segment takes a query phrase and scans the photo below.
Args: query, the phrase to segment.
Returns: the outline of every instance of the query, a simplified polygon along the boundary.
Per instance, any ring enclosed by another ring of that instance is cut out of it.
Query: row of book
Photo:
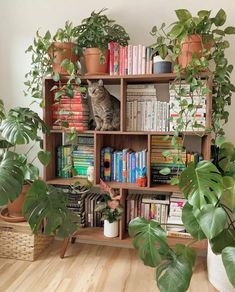
[[[88,104],[87,99],[83,97],[81,93],[75,90],[75,94],[73,98],[70,98],[66,96],[62,96],[62,97],[59,101],[55,99],[52,105],[52,116],[53,122],[52,129],[62,129],[63,127],[70,128],[74,128],[79,131],[83,131],[88,130],[89,126],[89,108]]]
[[[202,160],[202,156],[198,153],[194,153],[188,152],[183,148],[183,141],[181,137],[176,138],[176,146],[172,146],[172,141],[170,138],[166,140],[161,136],[157,135],[153,135],[151,139],[151,181],[153,184],[158,183],[167,183],[166,184],[171,182],[171,179],[179,175],[186,167],[190,162],[194,162],[196,164]],[[160,171],[165,168],[169,169],[169,173],[163,175]]]
[[[94,137],[84,136],[77,136],[77,145],[62,145],[57,148],[57,158],[56,171],[57,177],[64,178],[78,177],[79,178],[87,178],[87,170],[90,165],[94,165]]]
[[[144,150],[135,152],[128,148],[121,150],[115,150],[110,147],[104,147],[101,151],[101,170],[100,168],[101,177],[104,181],[108,181],[125,182],[135,183],[139,175],[140,170],[147,169],[147,151],[145,148]]]
[[[182,117],[184,125],[183,131],[204,131],[206,126],[206,99],[207,99],[205,94],[203,94],[203,88],[199,93],[198,91],[190,92],[190,85],[186,83],[170,83],[170,115],[171,119],[170,126],[170,131],[174,131],[177,127],[179,118]],[[184,113],[179,114],[183,107],[188,107],[188,105],[191,105],[190,110],[185,110]],[[183,96],[179,95],[180,91],[184,92]]]
[[[151,52],[152,54],[151,48],[145,46],[140,44],[138,45],[134,45],[122,46],[115,42],[109,42],[109,54],[110,54],[109,58],[110,62],[109,63],[109,67],[110,75],[125,75],[148,74],[152,74],[152,59]]]
[[[127,85],[127,108],[126,113],[127,127],[127,131],[169,131],[169,123],[170,103],[157,100],[157,92],[155,86],[152,84],[136,84],[134,85]]]

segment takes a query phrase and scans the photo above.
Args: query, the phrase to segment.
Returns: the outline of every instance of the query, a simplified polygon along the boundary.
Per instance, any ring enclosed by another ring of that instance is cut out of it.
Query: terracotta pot
[[[109,51],[107,50],[104,51],[104,56],[105,60],[104,64],[100,64],[100,50],[97,48],[86,48],[84,54],[84,58],[87,71],[86,75],[97,75],[108,74],[109,64]]]
[[[192,61],[192,58],[193,54],[196,54],[199,59],[202,55],[202,48],[203,50],[202,43],[202,39],[201,35],[192,35],[185,38],[181,45],[181,54],[178,58],[178,62],[184,70],[186,68],[188,64]]]
[[[64,43],[58,42],[54,42],[49,50],[49,54],[52,60],[52,63],[53,71],[58,73],[62,75],[68,75],[68,72],[62,67],[60,65],[64,59],[68,59],[73,63],[75,64],[78,61],[79,57],[79,56],[74,53],[74,49],[76,46],[76,44],[70,42]]]
[[[10,217],[22,217],[22,209],[24,202],[26,194],[28,191],[30,187],[30,185],[28,184],[26,185],[24,185],[21,193],[16,200],[11,203],[8,204],[8,212]]]

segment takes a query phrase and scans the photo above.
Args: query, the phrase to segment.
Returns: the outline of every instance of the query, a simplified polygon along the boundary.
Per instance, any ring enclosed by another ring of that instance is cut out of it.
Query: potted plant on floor
[[[90,17],[83,19],[81,25],[78,26],[78,31],[79,37],[78,39],[79,47],[85,48],[84,55],[86,68],[87,70],[87,75],[108,74],[108,69],[109,53],[108,48],[109,42],[116,42],[124,46],[128,45],[129,36],[123,27],[115,23],[115,21],[110,19],[103,13],[108,9],[103,9],[98,12],[93,11]]]
[[[1,211],[1,218],[10,221],[24,220],[22,213],[22,204],[23,206],[23,212],[25,217],[28,221],[32,229],[35,233],[40,230],[43,220],[45,224],[44,232],[47,235],[57,231],[59,236],[67,236],[76,230],[77,226],[76,222],[78,221],[70,211],[66,208],[67,200],[66,195],[58,192],[39,179],[39,170],[33,163],[37,158],[45,167],[49,163],[51,155],[48,151],[38,150],[36,156],[32,157],[30,153],[37,142],[40,143],[39,133],[42,131],[44,134],[48,134],[47,127],[37,114],[28,108],[23,108],[19,107],[13,108],[6,112],[2,100],[0,100],[0,193],[0,207],[8,204],[8,208],[3,208]],[[12,204],[18,203],[20,201],[18,218],[13,217],[8,211]],[[17,146],[23,145],[29,149],[24,153],[17,153]]]
[[[117,237],[119,233],[119,221],[121,217],[121,213],[123,212],[123,208],[120,204],[120,196],[115,194],[114,190],[109,187],[106,183],[101,180],[101,187],[109,194],[104,194],[103,197],[101,201],[97,203],[97,205],[95,209],[96,212],[101,212],[102,216],[101,218],[104,222],[104,236],[114,238],[112,237]]]

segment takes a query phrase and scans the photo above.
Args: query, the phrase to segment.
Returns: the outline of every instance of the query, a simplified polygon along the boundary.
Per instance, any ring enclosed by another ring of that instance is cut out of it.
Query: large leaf
[[[222,9],[220,9],[216,15],[214,19],[214,22],[216,26],[221,26],[225,23],[226,19],[226,14],[224,10]]]
[[[1,121],[0,130],[2,137],[12,144],[26,144],[30,142],[30,140],[36,140],[38,135],[37,134],[40,129],[45,133],[47,130],[45,123],[41,120],[37,113],[34,112],[27,108],[21,108],[17,107],[9,111],[9,112],[6,118]]]
[[[181,173],[180,179],[179,186],[183,192],[184,195],[188,200],[190,204],[198,208],[200,208],[207,204],[207,200],[210,204],[216,205],[217,201],[220,197],[222,193],[222,176],[214,165],[209,161],[200,161],[195,168],[194,163],[190,163],[188,167]]]
[[[0,123],[1,121],[1,120],[5,118],[5,113],[4,104],[2,99],[0,99]]]
[[[206,237],[199,224],[193,212],[193,206],[192,206],[187,202],[184,206],[182,212],[182,220],[184,224],[186,231],[190,233],[195,239],[200,240],[206,238]]]
[[[44,223],[45,227],[44,232],[47,235],[57,232],[57,235],[63,238],[70,236],[77,230],[78,217],[76,216],[66,207],[68,198],[66,194],[63,191],[51,186],[49,186],[44,182],[40,180],[33,181],[33,183],[29,191],[26,196],[25,202],[23,208],[23,213],[27,219],[34,233],[37,233],[40,229],[41,224]]]
[[[21,169],[21,164],[16,158],[14,155],[9,155],[8,151],[3,157],[1,161],[0,162],[0,205],[4,205],[8,203],[10,201],[14,201],[18,196],[21,193],[24,181],[24,177],[23,173]]]
[[[175,12],[177,16],[180,21],[186,21],[191,18],[192,18],[192,16],[190,12],[188,10],[184,9],[177,9],[179,10],[175,10]]]
[[[185,291],[188,289],[192,275],[192,268],[195,262],[196,255],[194,251],[193,251],[191,247],[184,246],[179,244],[178,247],[176,245],[176,255],[172,255],[167,262],[163,262],[162,264],[158,266],[156,274],[156,278],[158,286],[161,292],[170,292],[168,291],[176,292],[180,292]]]
[[[176,39],[182,32],[184,28],[184,27],[181,23],[177,23],[179,24],[174,25],[169,33],[169,34],[172,39]]]
[[[229,142],[224,142],[219,148],[218,160],[218,164],[220,168],[221,169],[225,172],[229,171],[230,166],[230,162],[231,162],[234,156],[234,148],[233,144]]]
[[[38,152],[38,158],[41,163],[45,166],[46,166],[50,163],[51,157],[51,152],[47,151],[42,151]]]
[[[226,247],[222,252],[222,258],[225,269],[229,279],[234,288],[235,288],[235,276],[234,278],[235,272],[235,247]]]
[[[224,210],[220,207],[216,207],[211,204],[210,204],[203,206],[196,216],[200,226],[203,231],[206,235],[209,240],[210,240],[216,236],[221,232],[222,232],[225,227],[226,222],[227,220],[227,216]]]
[[[166,233],[162,228],[158,222],[154,220],[149,221],[144,218],[137,217],[130,222],[128,228],[130,237],[134,237],[133,242],[134,248],[138,249],[140,258],[143,260],[144,264],[152,267],[156,267],[161,261],[161,253],[167,252],[169,248],[167,244]]]
[[[226,247],[230,246],[235,247],[235,230],[233,229],[224,229],[223,231],[211,240],[210,239],[210,244],[213,252],[216,253],[222,253],[222,250]]]
[[[233,211],[234,215],[235,213],[235,181],[233,178],[229,177],[223,177],[223,181],[224,189],[223,195],[221,197],[221,202]]]

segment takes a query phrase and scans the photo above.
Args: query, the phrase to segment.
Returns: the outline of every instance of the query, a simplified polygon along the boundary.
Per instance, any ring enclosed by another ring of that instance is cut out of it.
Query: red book
[[[76,115],[68,116],[70,115],[65,115],[53,114],[52,118],[55,120],[59,119],[64,120],[72,121],[74,122],[78,122],[89,121],[89,116]]]
[[[128,75],[128,46],[127,46],[125,47],[124,48],[124,75]]]
[[[56,103],[58,104],[53,104],[52,107],[53,111],[57,111],[62,110],[72,111],[75,112],[73,111],[83,112],[85,109],[85,111],[89,111],[88,105],[80,104],[60,104]]]
[[[121,45],[119,48],[119,75],[123,75],[123,72],[122,74],[123,70],[123,48]]]
[[[72,98],[61,98],[60,102],[55,102],[58,104],[79,104],[83,103],[82,97],[76,97]]]
[[[114,43],[112,42],[110,42],[109,45],[110,58],[108,59],[110,60],[109,67],[110,67],[109,69],[110,75],[114,75]]]

